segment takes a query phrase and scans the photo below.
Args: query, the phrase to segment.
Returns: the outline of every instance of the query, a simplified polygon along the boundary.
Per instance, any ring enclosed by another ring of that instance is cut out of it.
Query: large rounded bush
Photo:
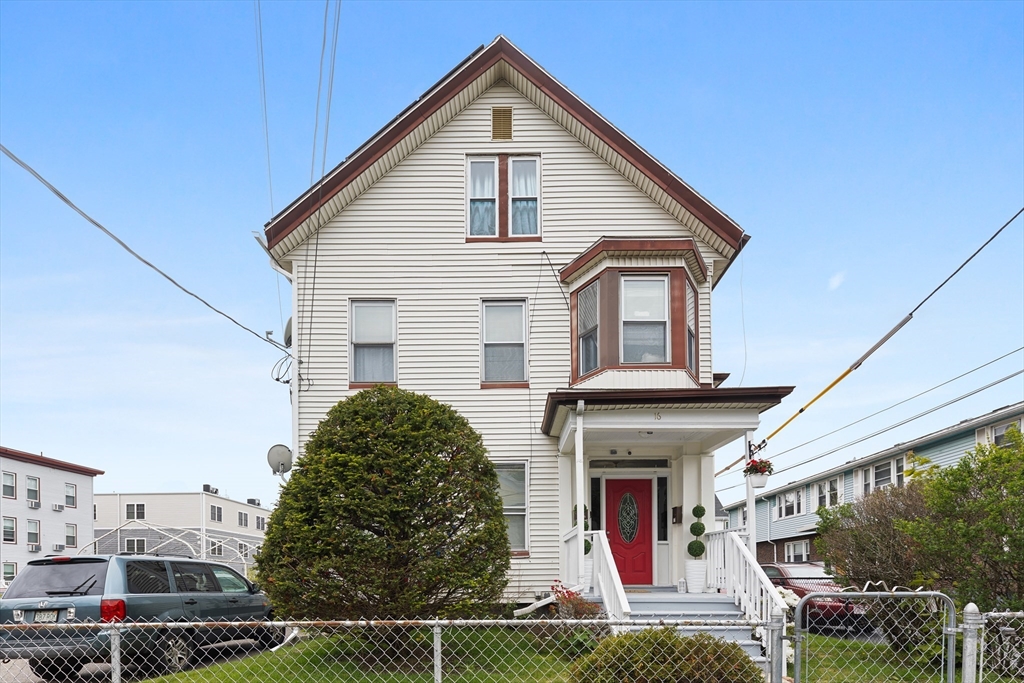
[[[570,679],[575,683],[620,683],[624,681],[642,681],[646,683],[764,683],[764,673],[736,643],[728,642],[704,633],[699,633],[691,637],[681,637],[672,628],[659,628],[627,633],[604,639],[595,650],[573,666]]]
[[[257,560],[258,573],[279,617],[333,619],[425,617],[456,615],[501,599],[511,555],[496,474],[479,436],[457,411],[428,397],[392,387],[380,386],[361,392],[335,405],[311,436],[268,521],[267,534]]]

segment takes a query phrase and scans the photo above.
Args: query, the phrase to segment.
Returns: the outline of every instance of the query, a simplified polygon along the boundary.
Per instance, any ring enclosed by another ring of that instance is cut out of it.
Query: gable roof
[[[319,226],[328,221],[495,83],[504,80],[542,110],[731,262],[750,237],[736,223],[540,67],[502,35],[489,45],[480,47],[360,147],[265,225],[266,240],[273,256],[280,257],[306,239]]]
[[[13,460],[22,462],[29,463],[93,477],[104,474],[104,471],[76,464],[50,458],[35,454],[12,449],[0,446],[0,456]]]

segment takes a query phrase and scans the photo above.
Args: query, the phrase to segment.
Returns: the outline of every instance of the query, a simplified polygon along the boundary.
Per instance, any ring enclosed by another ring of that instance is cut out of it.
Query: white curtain
[[[491,160],[470,162],[470,235],[496,235],[496,211],[495,162]]]
[[[537,160],[512,160],[511,217],[511,235],[538,235],[537,218],[537,198],[538,194],[537,179]]]

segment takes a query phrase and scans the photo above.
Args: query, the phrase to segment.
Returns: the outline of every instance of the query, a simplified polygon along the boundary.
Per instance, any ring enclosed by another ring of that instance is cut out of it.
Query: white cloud
[[[841,286],[845,279],[846,271],[840,271],[832,276],[829,280],[828,285],[828,290],[833,291],[837,289]]]

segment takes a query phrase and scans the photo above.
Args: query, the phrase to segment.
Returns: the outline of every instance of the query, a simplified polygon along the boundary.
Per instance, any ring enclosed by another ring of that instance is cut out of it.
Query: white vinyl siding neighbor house
[[[302,379],[293,378],[293,446],[300,458],[307,438],[334,403],[375,382],[390,382],[454,406],[480,434],[499,472],[514,555],[509,592],[524,600],[546,591],[567,567],[563,536],[571,530],[577,478],[601,498],[605,481],[635,477],[664,482],[665,510],[673,506],[714,508],[713,450],[757,425],[759,412],[776,405],[791,388],[714,389],[711,356],[711,291],[717,273],[725,270],[746,238],[741,229],[672,175],[653,181],[652,175],[670,173],[637,148],[629,162],[618,132],[603,120],[591,130],[580,119],[585,106],[501,37],[451,75],[326,177],[322,199],[308,192],[267,225],[268,248],[293,285],[293,368],[301,368]],[[394,313],[392,335],[381,333],[364,343],[392,349],[393,375],[379,364],[379,374],[363,375],[361,305],[389,301]],[[683,523],[663,525],[665,540],[652,539],[652,583],[672,585],[682,572]],[[561,391],[590,391],[594,405],[582,409],[593,425],[583,472],[577,473],[572,454],[577,404]],[[601,432],[604,418],[622,415],[619,431]],[[511,111],[510,130],[496,128],[496,112]],[[639,443],[639,427],[653,436]],[[668,391],[655,403],[650,391]],[[716,410],[716,428],[705,423]]]

